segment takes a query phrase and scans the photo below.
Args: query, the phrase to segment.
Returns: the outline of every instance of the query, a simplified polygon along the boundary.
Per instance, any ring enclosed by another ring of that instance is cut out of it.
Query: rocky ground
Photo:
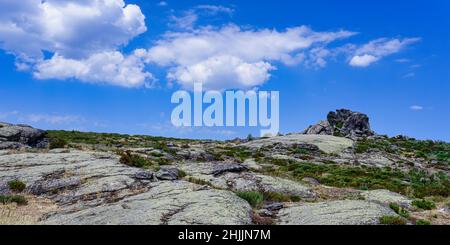
[[[368,116],[343,109],[329,114],[328,119],[310,127],[303,133],[273,137],[222,142],[160,138],[156,137],[57,131],[44,132],[25,125],[0,124],[0,224],[152,224],[156,225],[187,224],[215,224],[240,225],[251,224],[274,225],[327,225],[426,224],[450,224],[450,169],[450,144],[442,142],[420,141],[401,136],[391,138],[375,134],[370,128]]]

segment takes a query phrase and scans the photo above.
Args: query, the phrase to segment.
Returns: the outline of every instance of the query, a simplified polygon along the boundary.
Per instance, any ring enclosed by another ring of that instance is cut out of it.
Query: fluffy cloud
[[[347,38],[356,33],[346,31],[328,32],[316,32],[305,26],[290,28],[282,32],[268,29],[256,30],[244,30],[236,26],[232,25],[217,29],[204,28],[186,32],[169,33],[154,46],[147,51],[145,62],[169,68],[168,80],[177,82],[186,87],[195,81],[205,83],[208,87],[237,88],[248,88],[263,84],[270,76],[269,72],[275,69],[274,63],[278,62],[287,65],[293,65],[298,64],[307,59],[310,64],[324,65],[328,52],[324,47],[334,41]]]
[[[420,111],[424,109],[424,107],[419,105],[414,105],[410,107],[410,110],[416,111]]]
[[[130,4],[126,5],[123,0],[82,0],[78,1],[58,0],[23,0],[19,1],[11,0],[0,0],[0,48],[17,56],[17,68],[23,70],[36,68],[36,78],[82,78],[82,80],[93,78],[97,81],[105,82],[115,76],[123,76],[110,83],[129,86],[136,85],[138,80],[143,84],[141,77],[146,75],[138,69],[131,69],[129,60],[123,57],[115,51],[119,47],[125,45],[132,39],[147,30],[145,23],[145,17],[138,6]],[[45,61],[44,52],[49,52],[54,54],[53,58]],[[113,71],[110,75],[102,78],[97,74],[92,73],[99,71],[104,75],[108,71]],[[106,58],[105,62],[94,60],[101,57]],[[110,65],[103,64],[107,61],[113,61]],[[125,67],[114,67],[118,65],[125,65]],[[130,79],[123,77],[129,75]]]
[[[37,64],[35,68],[34,76],[39,79],[69,79],[73,78],[84,82],[93,83],[103,83],[125,87],[135,87],[143,85],[152,86],[151,81],[155,81],[152,75],[144,70],[144,65],[140,57],[142,54],[143,50],[135,50],[133,54],[125,56],[121,53],[116,51],[97,53],[85,59],[79,60],[65,58],[59,55],[55,55],[50,59]]]
[[[417,42],[421,40],[418,38],[406,38],[401,40],[399,39],[393,39],[381,38],[372,41],[364,45],[356,50],[353,56],[350,60],[349,65],[356,67],[366,67],[381,59],[386,56],[399,52],[408,46]]]

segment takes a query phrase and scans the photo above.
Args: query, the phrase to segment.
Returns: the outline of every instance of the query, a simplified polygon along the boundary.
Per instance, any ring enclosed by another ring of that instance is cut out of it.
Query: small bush
[[[379,220],[381,225],[406,225],[406,221],[402,218],[398,216],[381,216]]]
[[[258,192],[237,192],[236,195],[245,200],[254,208],[259,208],[261,207],[264,200],[264,197],[262,193]]]
[[[426,220],[418,220],[417,222],[416,220],[416,225],[431,225],[431,222],[430,222]]]
[[[405,218],[409,218],[409,212],[399,205],[395,203],[392,203],[388,206],[399,215]]]
[[[412,205],[418,208],[426,210],[431,210],[436,208],[436,207],[435,203],[431,201],[425,200],[421,199],[423,200],[416,200],[412,202]]]
[[[301,200],[300,196],[288,195],[282,193],[272,192],[266,192],[262,195],[264,196],[264,200],[268,201],[281,202],[297,202]]]
[[[143,157],[136,155],[135,155],[128,151],[125,152],[119,151],[118,154],[120,157],[120,163],[124,164],[129,166],[142,168],[145,167],[151,166],[152,164],[149,160]]]
[[[56,139],[52,139],[50,140],[49,149],[54,149],[65,148],[67,144],[67,141],[63,139],[57,138]]]
[[[11,203],[16,203],[18,205],[27,205],[28,203],[25,197],[18,195],[8,196],[10,195],[0,195],[0,203],[4,204],[5,205]]]
[[[21,192],[26,188],[26,184],[23,182],[19,180],[14,180],[9,182],[8,183],[9,189],[16,192]]]

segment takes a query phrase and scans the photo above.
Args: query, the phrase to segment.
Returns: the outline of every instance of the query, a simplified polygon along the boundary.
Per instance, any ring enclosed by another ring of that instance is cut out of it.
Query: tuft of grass
[[[415,224],[417,225],[421,225],[424,226],[425,225],[426,226],[431,225],[431,222],[430,222],[426,220],[417,220]]]
[[[379,220],[380,224],[385,225],[406,225],[406,221],[402,218],[398,216],[383,216],[379,218]]]
[[[254,208],[256,209],[261,208],[264,200],[264,197],[262,193],[254,191],[250,191],[248,192],[237,192],[236,195],[245,200]]]
[[[149,159],[142,157],[138,155],[133,154],[129,151],[118,151],[117,153],[120,157],[120,163],[130,166],[134,167],[143,168],[150,167],[154,165]]]
[[[24,196],[16,195],[0,195],[0,203],[2,203],[4,205],[11,203],[15,203],[18,205],[27,205],[28,203],[25,197]]]
[[[434,202],[432,201],[421,199],[423,200],[416,200],[412,202],[412,205],[418,208],[426,210],[431,210],[436,208],[436,206]]]
[[[396,203],[390,203],[389,207],[395,212],[402,217],[407,218],[411,217],[410,216],[409,212],[405,209]]]
[[[301,200],[301,197],[293,195],[289,195],[281,193],[275,192],[263,192],[264,200],[268,201],[279,202],[297,202]]]
[[[8,182],[9,189],[15,192],[21,192],[26,189],[26,184],[23,182],[19,180],[13,180]]]
[[[187,181],[192,183],[200,185],[204,185],[211,186],[212,184],[210,182],[200,179],[194,177],[190,177],[186,179],[188,180]]]
[[[59,138],[51,138],[50,140],[49,149],[54,149],[65,148],[67,145],[68,144],[66,140]]]

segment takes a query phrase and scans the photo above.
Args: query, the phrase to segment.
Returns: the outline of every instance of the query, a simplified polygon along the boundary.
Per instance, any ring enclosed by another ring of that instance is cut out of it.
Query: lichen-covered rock
[[[235,172],[237,173],[247,171],[248,169],[246,166],[238,164],[226,163],[222,163],[220,164],[215,164],[211,173],[212,175],[217,176],[218,176],[224,173],[231,172]]]
[[[179,179],[180,175],[180,173],[178,169],[171,167],[163,167],[165,168],[161,168],[156,174],[156,177],[160,180],[167,180],[172,181],[170,180],[175,180]]]
[[[338,137],[327,135],[314,135],[294,134],[289,135],[281,136],[276,137],[254,140],[242,145],[254,149],[259,149],[259,148],[276,144],[281,144],[287,147],[296,147],[300,144],[308,144],[317,146],[320,150],[326,153],[333,153],[338,154],[342,152],[346,149],[352,147],[354,142],[351,140],[346,138]]]
[[[412,200],[400,194],[386,190],[373,190],[369,191],[366,191],[361,193],[360,195],[366,199],[364,200],[366,200],[379,203],[384,205],[387,206],[391,203],[395,203],[400,205],[406,208],[411,208]]]
[[[379,218],[386,215],[396,215],[391,209],[376,203],[366,201],[354,200],[344,200],[342,201],[335,201],[316,203],[307,203],[282,209],[278,214],[279,224],[284,225],[375,225],[379,224]]]
[[[321,135],[333,135],[333,128],[328,121],[320,121],[320,122],[307,128],[304,132],[304,134]]]
[[[27,125],[20,125],[2,124],[0,128],[0,149],[14,149],[21,148],[25,146],[32,146],[34,147],[38,145],[41,146],[41,142],[45,139],[45,131],[33,128]]]
[[[48,224],[77,225],[82,224],[107,225],[128,225],[132,224],[149,225],[158,225],[162,224],[179,225],[245,225],[251,223],[250,212],[251,214],[251,208],[247,202],[239,198],[231,192],[219,190],[198,188],[199,186],[182,181],[169,182],[156,182],[151,184],[150,190],[144,193],[128,197],[118,202],[96,207],[68,213],[57,213],[47,218],[41,223]]]
[[[330,112],[327,116],[327,121],[321,121],[317,124],[309,127],[304,131],[304,134],[323,135],[332,135],[343,136],[353,138],[373,136],[375,133],[371,130],[368,116],[365,114],[345,109],[342,109],[335,112]]]

